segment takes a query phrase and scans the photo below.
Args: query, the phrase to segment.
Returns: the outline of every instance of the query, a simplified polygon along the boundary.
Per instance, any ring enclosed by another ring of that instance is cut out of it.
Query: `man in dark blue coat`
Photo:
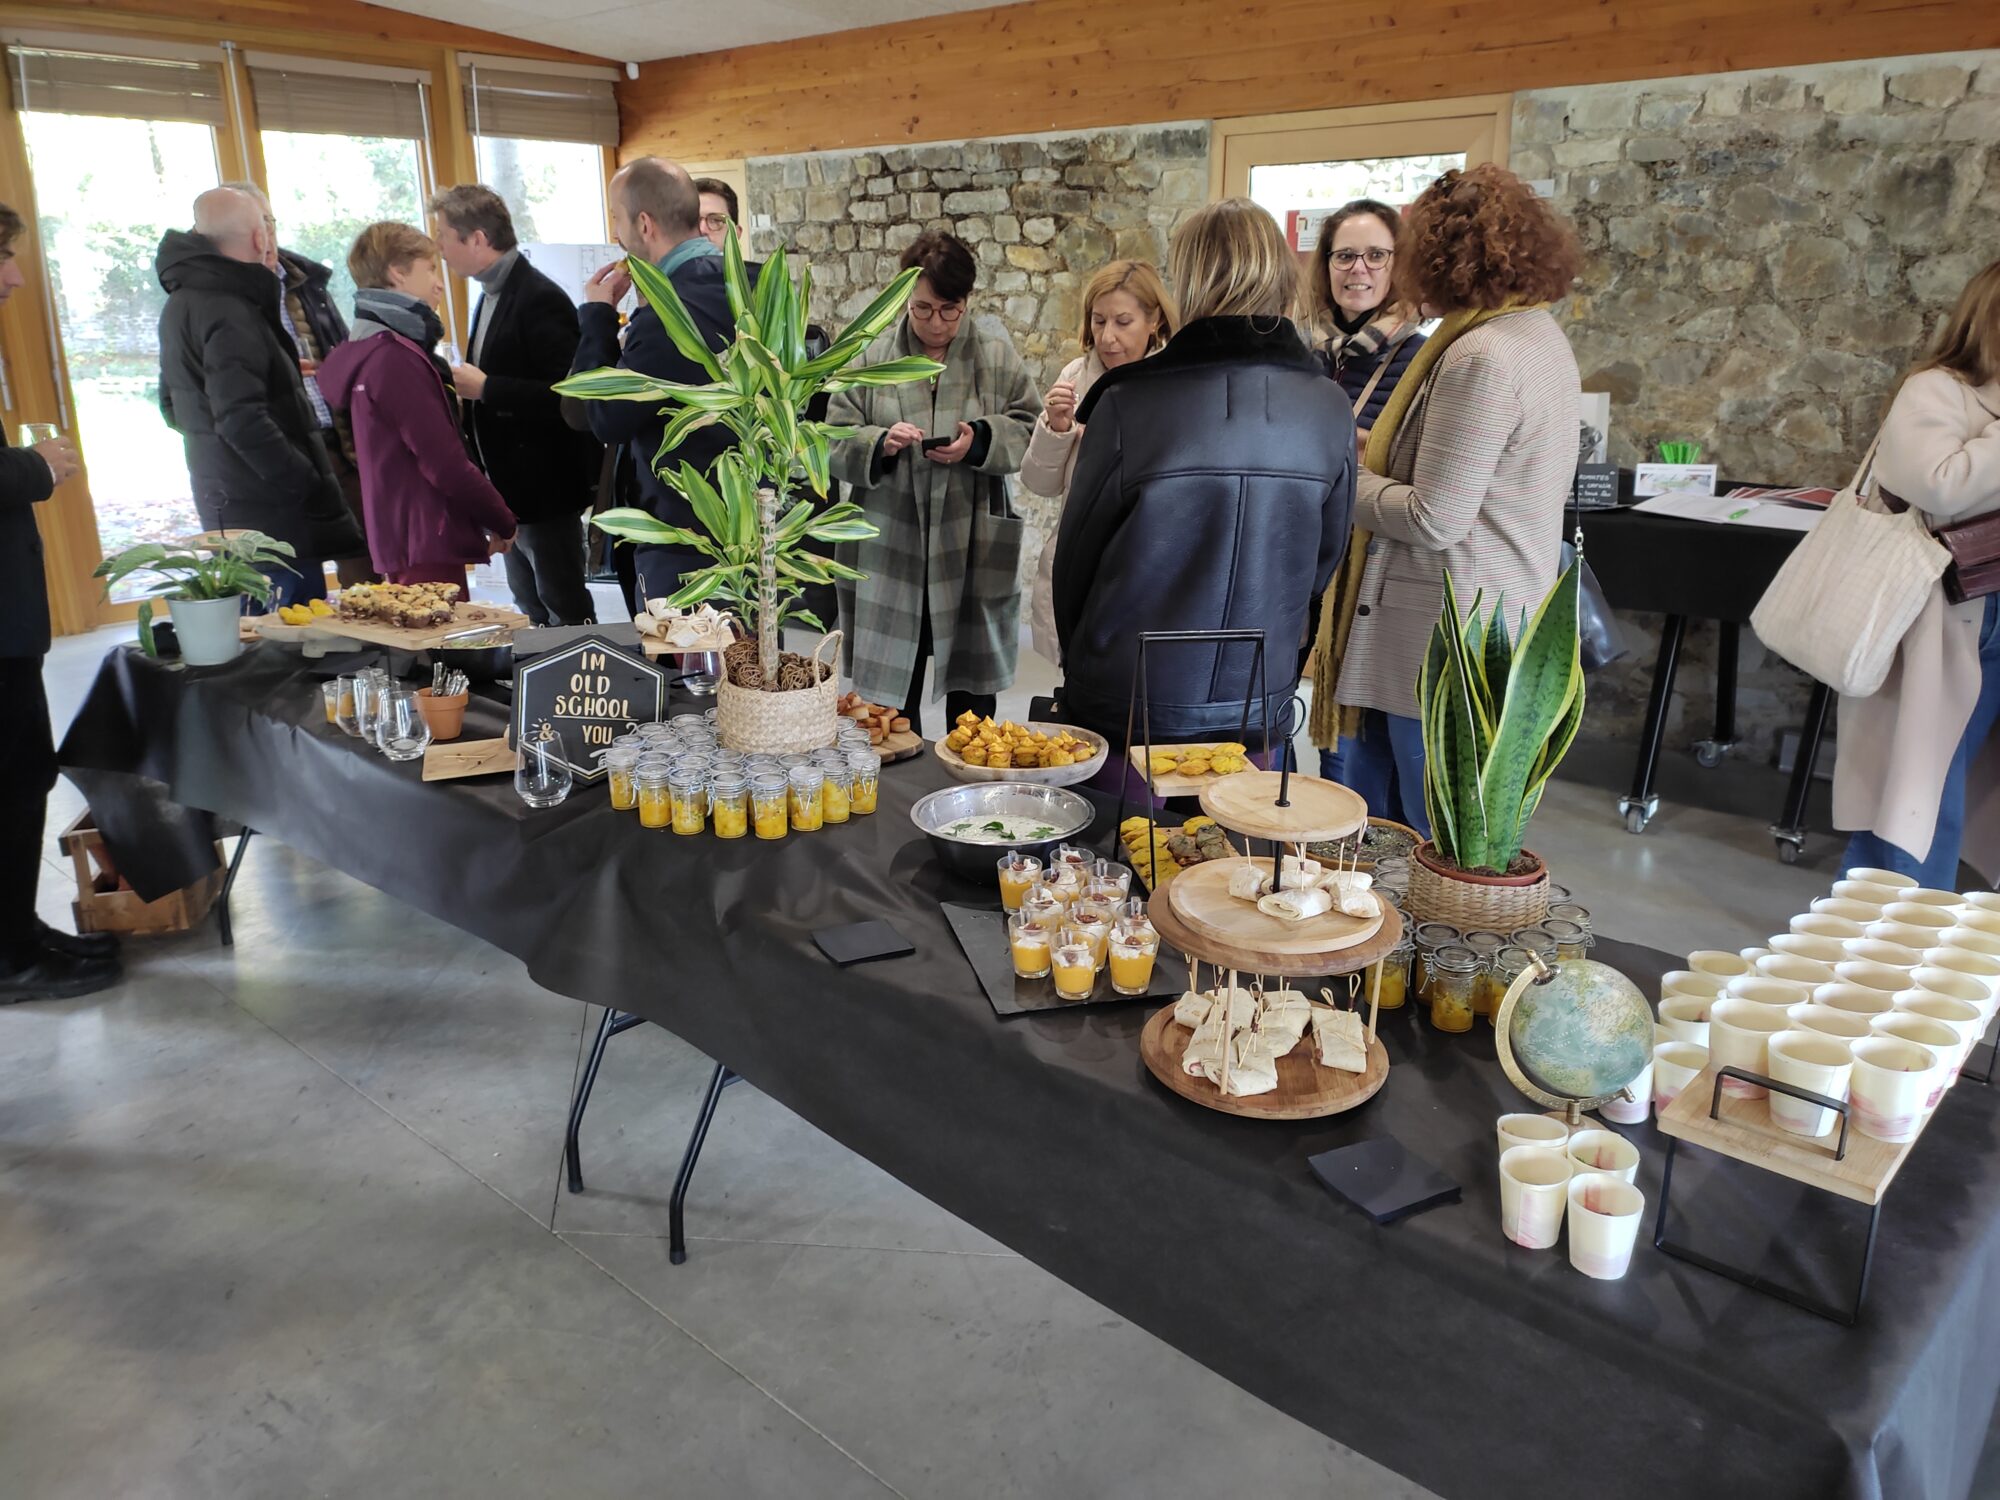
[[[699,194],[690,175],[678,165],[652,156],[629,162],[611,179],[610,192],[614,230],[621,248],[658,266],[672,284],[706,342],[719,353],[734,339],[734,323],[725,287],[723,253],[702,233]],[[579,313],[580,337],[574,372],[615,366],[681,382],[706,385],[713,378],[679,351],[644,300],[631,318],[621,350],[616,305],[632,286],[622,261],[602,267],[587,283]],[[656,457],[667,419],[645,401],[585,402],[591,432],[608,445],[625,445],[644,508],[668,524],[696,528],[690,504],[656,470]],[[681,575],[710,561],[687,547],[641,546],[636,550],[639,579],[646,596],[664,598],[679,589]],[[728,429],[719,423],[695,430],[665,459],[670,471],[683,459],[703,473],[734,441]]]
[[[76,446],[60,435],[29,448],[11,448],[0,430],[0,703],[4,703],[6,732],[0,735],[0,1003],[81,996],[116,983],[121,974],[112,937],[77,937],[48,928],[37,916],[36,901],[48,793],[55,783],[57,763],[41,669],[51,638],[42,546],[32,506],[49,499],[56,485],[73,477],[80,467]],[[25,224],[13,210],[0,203],[0,306],[24,280],[13,247]]]

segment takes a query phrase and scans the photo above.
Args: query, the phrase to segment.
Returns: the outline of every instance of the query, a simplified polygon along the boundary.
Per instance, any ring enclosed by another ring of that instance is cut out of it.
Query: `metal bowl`
[[[1056,787],[1008,782],[987,782],[955,786],[927,794],[912,807],[911,819],[926,836],[939,861],[953,873],[972,880],[993,880],[999,858],[1011,848],[1043,859],[1058,845],[1084,833],[1094,819],[1094,806],[1079,793]],[[939,831],[964,818],[1029,817],[1058,830],[1044,840],[1020,842],[982,842],[949,836]]]
[[[496,644],[457,646],[441,645],[431,648],[428,654],[432,663],[441,663],[449,670],[462,670],[472,684],[509,681],[514,674],[514,648],[510,640]]]

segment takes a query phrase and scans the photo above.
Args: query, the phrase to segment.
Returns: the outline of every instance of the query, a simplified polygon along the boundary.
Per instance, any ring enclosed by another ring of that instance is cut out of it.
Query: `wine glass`
[[[553,729],[542,729],[538,737],[524,740],[518,748],[515,784],[517,792],[530,807],[545,808],[556,806],[565,800],[572,789],[573,779],[560,732]]]
[[[417,694],[413,689],[392,688],[382,695],[377,712],[376,744],[381,753],[391,761],[409,761],[422,758],[433,737],[429,721],[421,711]]]
[[[23,422],[19,427],[20,447],[34,447],[42,443],[55,440],[60,434],[60,428],[54,423],[34,422]]]

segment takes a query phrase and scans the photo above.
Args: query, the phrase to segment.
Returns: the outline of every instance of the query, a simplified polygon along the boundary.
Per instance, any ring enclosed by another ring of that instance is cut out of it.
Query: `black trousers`
[[[909,719],[912,730],[922,736],[926,733],[923,721],[924,683],[926,665],[934,655],[934,643],[927,596],[924,603],[916,657],[909,694],[909,700],[902,713]],[[984,717],[992,715],[997,707],[997,695],[972,693],[952,690],[945,694],[946,725],[940,733],[948,732],[960,715],[968,711]]]
[[[8,732],[0,737],[0,966],[15,968],[31,961],[40,943],[36,906],[47,798],[56,779],[57,764],[39,657],[0,657],[0,701],[9,705]]]
[[[595,623],[595,607],[585,579],[583,524],[579,516],[572,515],[548,521],[518,523],[513,547],[502,560],[516,606],[537,626]]]

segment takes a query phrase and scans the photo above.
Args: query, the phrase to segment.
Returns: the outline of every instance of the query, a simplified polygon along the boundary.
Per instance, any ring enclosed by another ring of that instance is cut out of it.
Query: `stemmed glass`
[[[515,781],[516,791],[531,808],[548,808],[561,804],[571,792],[573,781],[560,732],[552,729],[544,729],[538,738],[527,740],[519,745]]]

